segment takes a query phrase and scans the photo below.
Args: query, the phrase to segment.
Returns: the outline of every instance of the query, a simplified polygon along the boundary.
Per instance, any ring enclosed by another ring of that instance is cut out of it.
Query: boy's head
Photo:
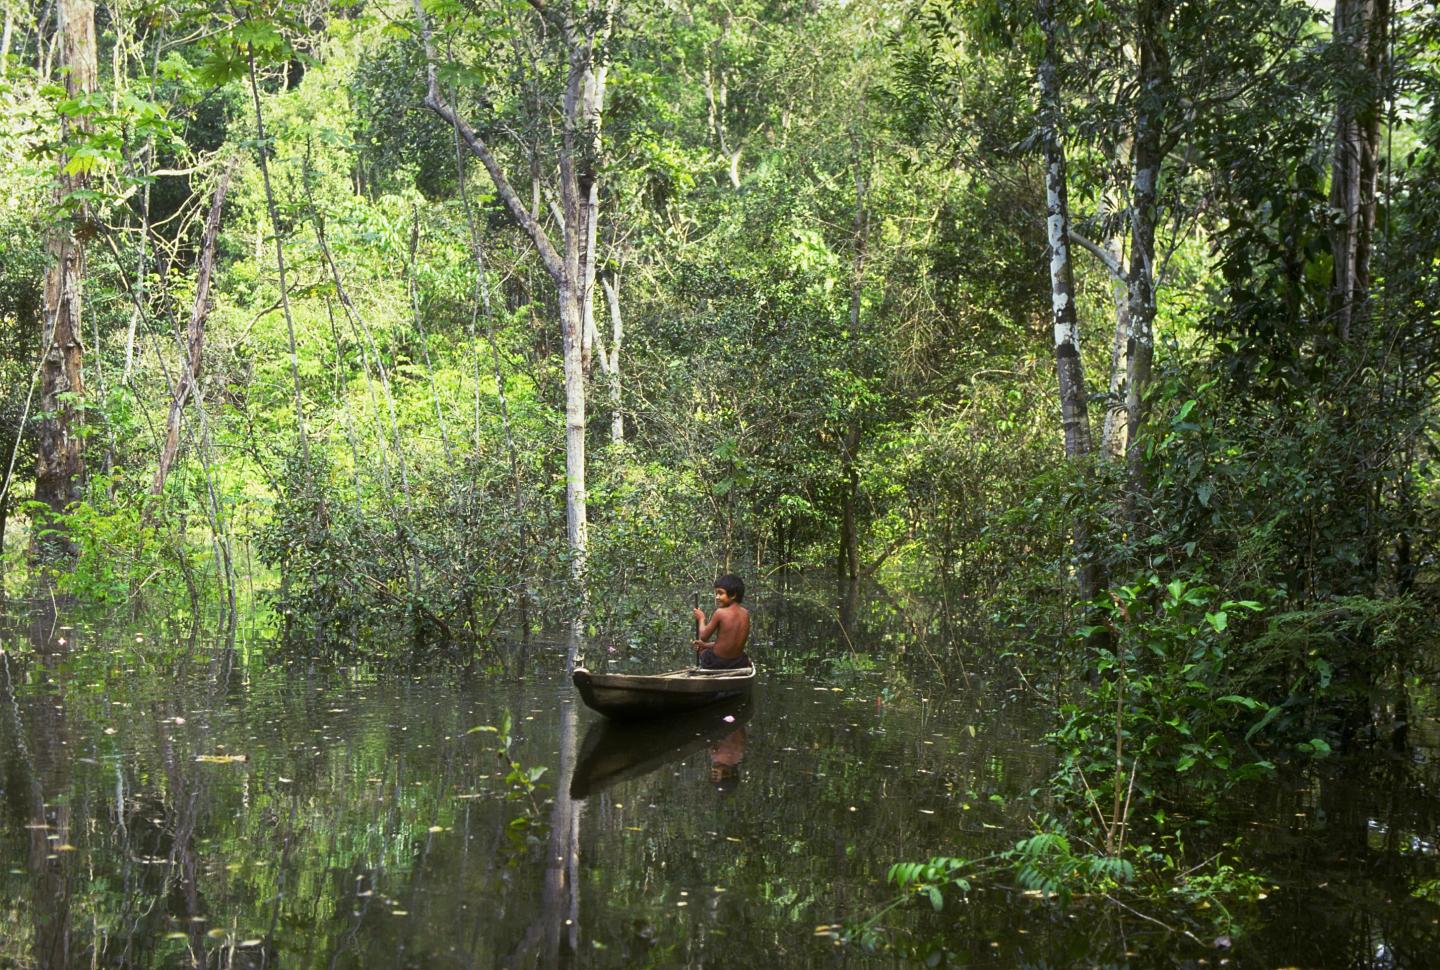
[[[741,578],[733,574],[726,574],[717,578],[714,583],[714,588],[725,592],[731,602],[737,603],[743,601],[744,591],[744,584]]]

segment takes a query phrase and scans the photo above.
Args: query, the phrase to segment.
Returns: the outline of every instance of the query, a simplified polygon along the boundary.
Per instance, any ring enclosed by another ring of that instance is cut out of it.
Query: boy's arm
[[[708,641],[720,626],[720,612],[717,610],[713,617],[707,622],[702,621],[697,638],[701,641]],[[702,619],[704,614],[697,610],[697,611]]]

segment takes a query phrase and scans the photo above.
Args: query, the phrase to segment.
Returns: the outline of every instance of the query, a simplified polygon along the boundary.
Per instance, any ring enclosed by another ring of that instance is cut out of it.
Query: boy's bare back
[[[715,601],[717,608],[707,622],[703,611],[697,608],[693,611],[696,622],[699,627],[698,638],[692,642],[697,654],[709,647],[717,659],[731,662],[744,654],[750,628],[750,616],[748,610],[739,603],[743,593],[743,586],[736,580],[738,596],[719,586],[714,587]],[[719,582],[724,582],[734,577],[723,577]],[[714,643],[706,643],[714,636]]]

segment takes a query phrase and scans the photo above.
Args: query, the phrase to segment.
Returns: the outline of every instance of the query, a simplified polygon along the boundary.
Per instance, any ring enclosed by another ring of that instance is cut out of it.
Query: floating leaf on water
[[[207,937],[218,939],[223,938],[227,935],[227,931],[221,928],[213,928],[207,932]]]
[[[227,764],[244,763],[248,761],[248,755],[201,755],[196,757],[195,761],[199,763],[218,764]]]
[[[395,916],[408,916],[409,912],[405,910],[396,909],[391,911],[391,914]]]
[[[438,833],[446,830],[442,827],[437,825],[433,825],[428,828],[428,833]]]
[[[168,933],[164,936],[164,940],[187,940],[188,938],[186,934],[177,931]]]
[[[263,940],[258,938],[242,941],[237,945],[242,948],[257,947],[262,944]]]
[[[57,852],[72,852],[77,851],[76,847],[68,843],[65,843],[55,847]]]
[[[971,738],[975,738],[977,735],[977,728],[973,725],[967,725],[967,729],[969,734]]]

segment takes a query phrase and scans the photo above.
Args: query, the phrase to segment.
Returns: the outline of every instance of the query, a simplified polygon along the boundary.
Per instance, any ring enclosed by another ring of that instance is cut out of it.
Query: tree
[[[1369,294],[1377,196],[1376,192],[1389,30],[1389,0],[1336,0],[1333,27],[1335,44],[1346,56],[1345,74],[1348,82],[1338,90],[1335,114],[1335,134],[1330,199],[1333,211],[1331,308],[1336,339],[1348,342],[1356,313],[1362,311]]]
[[[92,0],[60,0],[57,8],[62,39],[62,61],[65,71],[66,102],[61,121],[61,141],[66,147],[56,179],[55,206],[69,217],[56,223],[50,231],[41,340],[40,387],[35,499],[48,507],[46,528],[55,529],[60,516],[82,495],[85,472],[80,404],[84,394],[82,330],[85,242],[94,230],[84,193],[88,183],[86,154],[76,148],[75,139],[87,131],[88,96],[95,91],[98,67]],[[61,538],[45,543],[54,552],[70,552],[69,540]]]
[[[1066,457],[1071,460],[1086,459],[1092,451],[1087,392],[1076,309],[1074,271],[1070,254],[1070,219],[1065,152],[1062,131],[1061,100],[1057,74],[1057,26],[1054,0],[1038,0],[1036,14],[1045,43],[1038,67],[1040,136],[1045,166],[1046,214],[1053,341]],[[1080,599],[1090,601],[1097,595],[1099,583],[1098,572],[1086,553],[1087,538],[1082,519],[1084,511],[1079,509],[1072,533],[1079,565],[1078,576]]]
[[[540,0],[529,0],[543,35],[559,39],[566,69],[561,106],[561,138],[555,157],[558,168],[558,200],[551,200],[563,239],[557,249],[536,212],[525,207],[485,135],[463,120],[442,91],[437,57],[429,22],[418,0],[414,0],[428,64],[425,106],[453,127],[466,146],[484,165],[511,218],[531,239],[556,289],[562,336],[566,413],[566,512],[572,578],[583,593],[588,534],[585,476],[587,338],[594,330],[594,286],[598,261],[597,232],[599,223],[601,126],[608,68],[608,51],[618,0],[607,0],[604,7],[588,10],[578,3],[564,9]]]

